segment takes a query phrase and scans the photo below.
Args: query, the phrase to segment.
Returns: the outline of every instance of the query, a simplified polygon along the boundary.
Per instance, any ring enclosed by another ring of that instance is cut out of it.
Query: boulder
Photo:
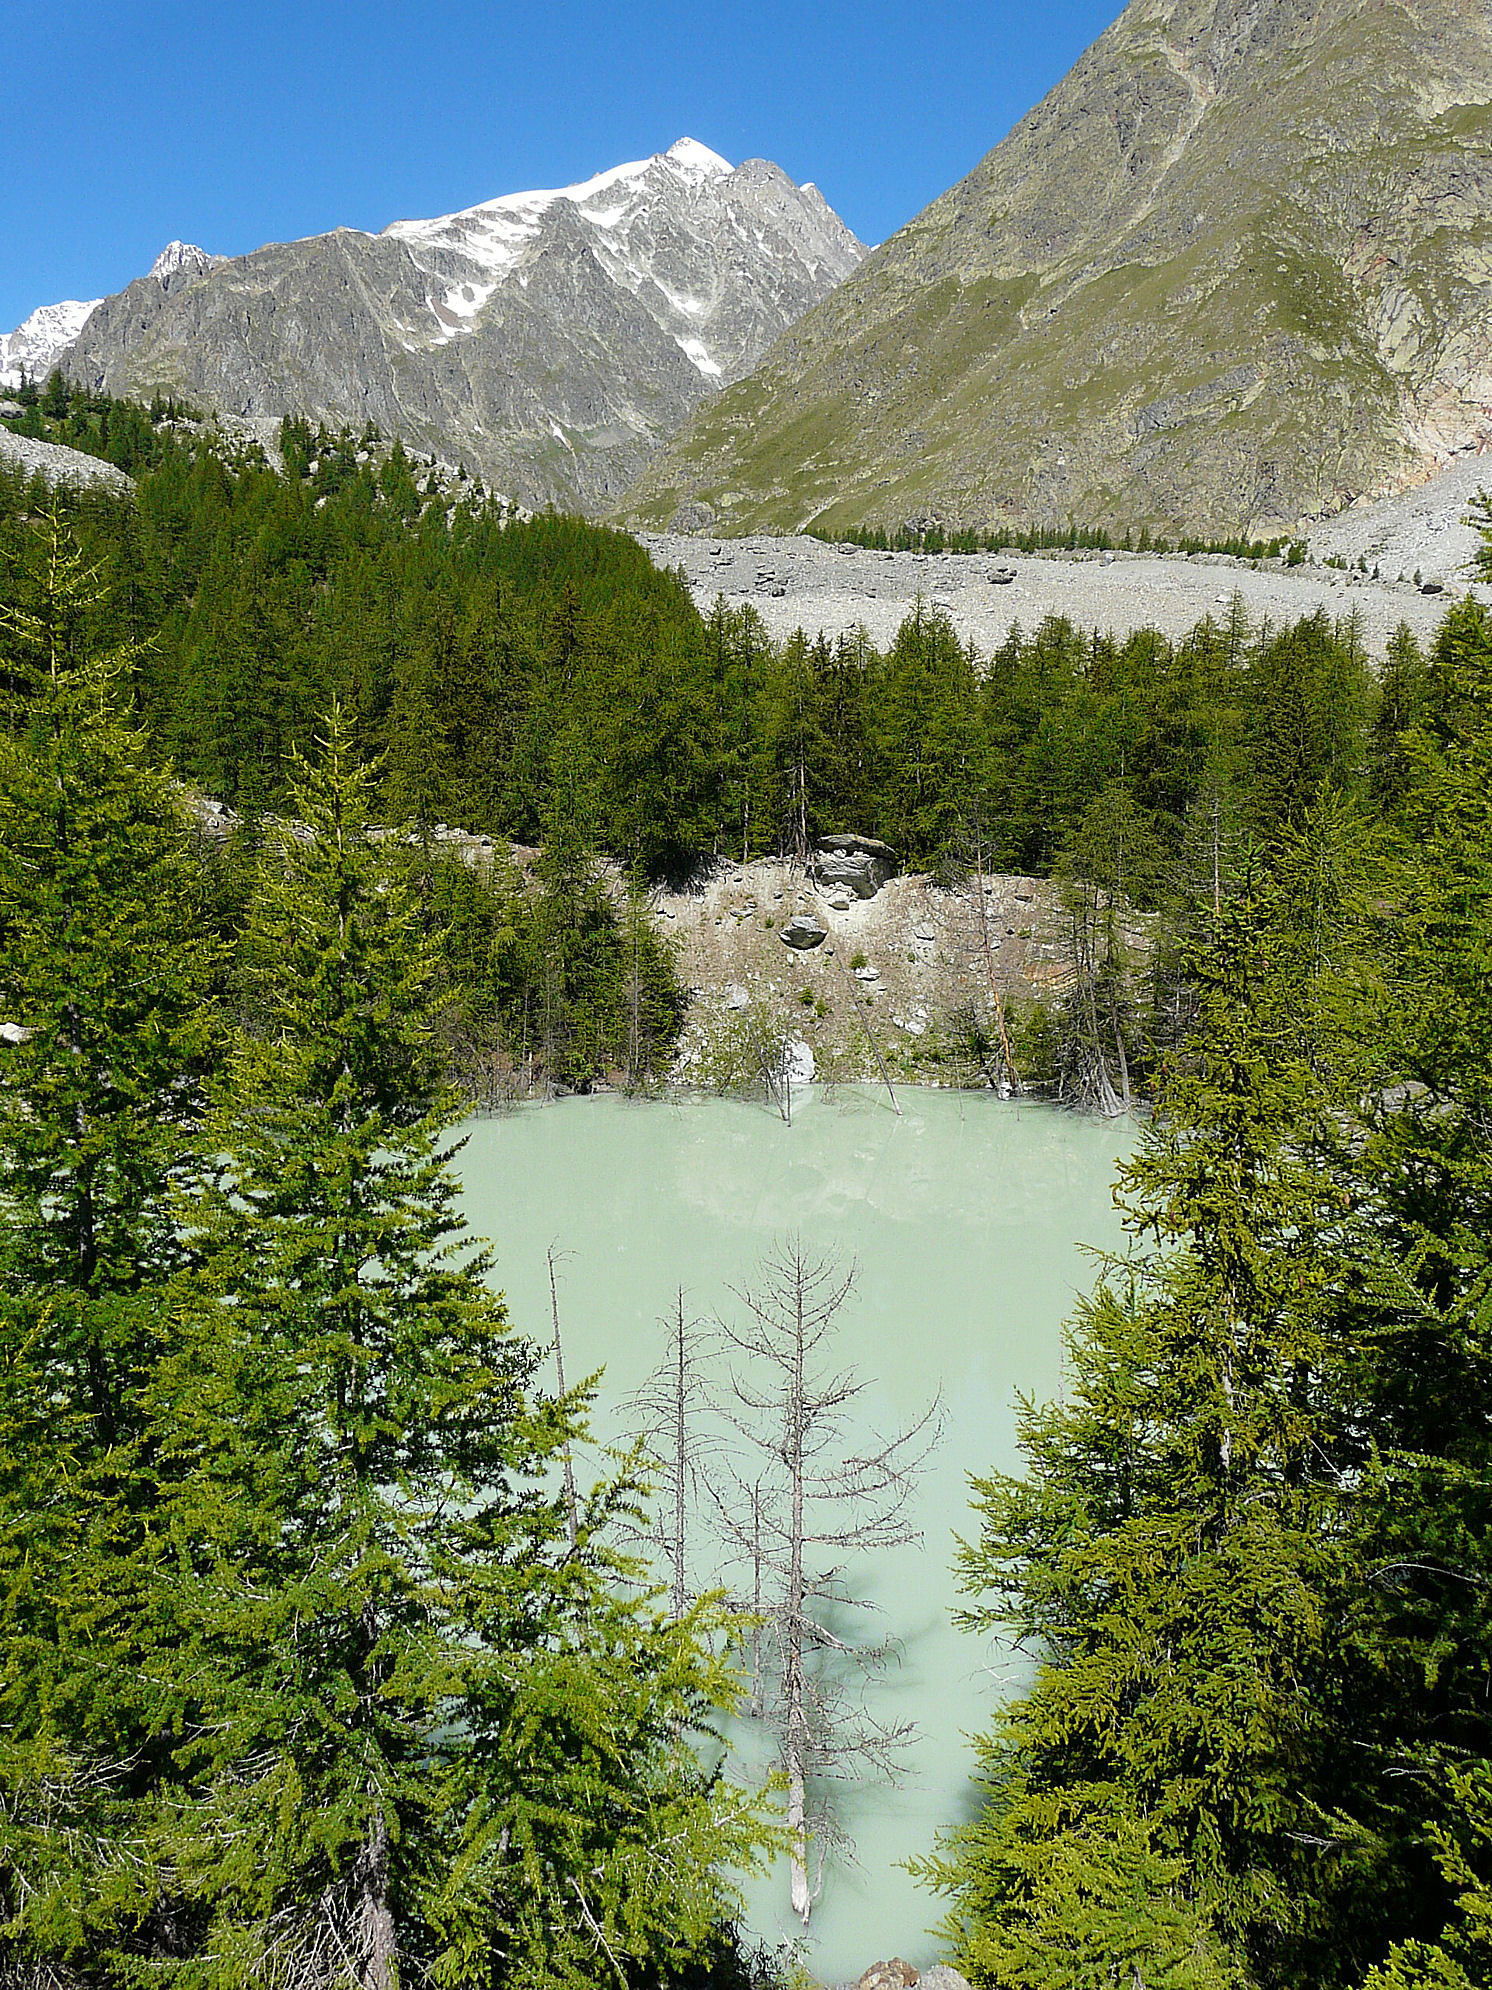
[[[972,1990],[967,1979],[951,1965],[938,1963],[921,1973],[919,1990]]]
[[[680,535],[707,534],[713,530],[715,523],[715,511],[707,502],[698,499],[685,501],[677,508],[669,522],[669,532]]]
[[[1002,564],[990,568],[987,573],[987,579],[991,584],[1003,586],[1013,583],[1017,576],[1016,569],[1011,566]]]
[[[845,834],[820,837],[812,862],[813,875],[820,886],[826,888],[845,887],[861,899],[870,899],[896,870],[896,857],[890,847],[877,839]]]
[[[820,946],[828,936],[826,928],[812,915],[798,912],[792,916],[781,929],[780,937],[784,944],[797,950],[808,950]]]
[[[897,863],[895,853],[891,846],[878,839],[851,833],[834,833],[821,836],[817,839],[818,849],[825,851],[867,853],[893,866]]]
[[[859,1978],[856,1990],[910,1990],[919,1983],[919,1973],[917,1969],[897,1956],[888,1961],[880,1961],[870,1966]]]

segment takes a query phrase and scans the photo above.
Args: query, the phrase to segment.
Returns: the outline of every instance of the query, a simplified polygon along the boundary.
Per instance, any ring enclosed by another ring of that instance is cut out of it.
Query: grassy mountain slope
[[[757,372],[705,407],[633,487],[622,511],[639,522],[665,523],[683,499],[706,498],[725,529],[888,524],[929,511],[949,523],[984,526],[1006,519],[1147,522],[1215,532],[1275,529],[1408,480],[1457,452],[1492,440],[1492,16],[1483,0],[1135,0],[1062,81],[966,179],[922,213],[777,342]]]

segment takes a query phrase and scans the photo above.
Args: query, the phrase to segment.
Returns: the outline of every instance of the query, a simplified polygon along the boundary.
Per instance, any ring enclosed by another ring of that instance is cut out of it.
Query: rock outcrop
[[[869,899],[896,871],[895,853],[888,845],[876,839],[846,833],[826,835],[818,839],[811,867],[814,877],[821,887],[831,891],[842,888],[860,899]]]

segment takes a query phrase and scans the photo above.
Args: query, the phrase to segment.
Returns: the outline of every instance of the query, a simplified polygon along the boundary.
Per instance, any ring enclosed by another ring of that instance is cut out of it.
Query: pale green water
[[[856,1864],[831,1861],[803,1959],[820,1979],[834,1983],[893,1953],[923,1967],[936,1958],[937,1900],[916,1887],[897,1861],[931,1848],[936,1830],[969,1811],[969,1732],[982,1726],[1011,1669],[988,1647],[951,1629],[953,1535],[970,1529],[966,1474],[1015,1467],[1015,1395],[1054,1396],[1060,1385],[1060,1325],[1094,1274],[1081,1246],[1115,1244],[1120,1234],[1110,1198],[1115,1160],[1133,1144],[1131,1128],[972,1094],[904,1090],[900,1120],[873,1091],[796,1094],[792,1128],[766,1109],[722,1100],[668,1104],[581,1099],[473,1122],[461,1164],[472,1225],[492,1239],[515,1326],[537,1340],[550,1334],[545,1248],[553,1241],[567,1252],[561,1294],[568,1380],[605,1366],[596,1426],[603,1437],[621,1431],[617,1407],[662,1355],[662,1317],[681,1282],[694,1313],[727,1312],[764,1250],[795,1230],[809,1247],[855,1257],[860,1275],[835,1351],[873,1385],[859,1401],[879,1429],[914,1416],[940,1387],[949,1413],[945,1437],[919,1483],[914,1514],[922,1542],[865,1564],[854,1579],[901,1641],[901,1662],[873,1690],[872,1705],[887,1720],[912,1715],[923,1732],[893,1787],[862,1786],[841,1794],[840,1811],[855,1843]],[[751,1897],[754,1931],[774,1941],[801,1932],[788,1912],[786,1878],[777,1874]]]

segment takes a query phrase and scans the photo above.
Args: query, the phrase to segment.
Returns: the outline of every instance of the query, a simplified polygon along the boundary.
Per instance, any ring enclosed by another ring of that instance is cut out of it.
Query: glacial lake
[[[918,1481],[911,1514],[919,1541],[848,1566],[850,1588],[880,1611],[856,1620],[858,1632],[898,1638],[898,1659],[870,1686],[866,1705],[883,1722],[915,1721],[920,1733],[893,1781],[837,1784],[832,1791],[854,1858],[831,1852],[801,1959],[819,1980],[833,1984],[894,1953],[923,1968],[937,1958],[941,1902],[914,1883],[899,1862],[931,1849],[938,1827],[972,1814],[970,1733],[985,1727],[1000,1696],[1024,1676],[1022,1661],[952,1626],[954,1535],[972,1532],[967,1474],[1016,1468],[1016,1396],[1050,1399],[1061,1390],[1061,1326],[1095,1276],[1091,1250],[1121,1243],[1112,1197],[1115,1162],[1133,1147],[1134,1128],[980,1094],[903,1089],[898,1119],[881,1091],[855,1087],[796,1091],[791,1127],[766,1106],[710,1099],[663,1103],[600,1098],[529,1107],[469,1122],[459,1165],[471,1225],[492,1242],[514,1326],[540,1343],[551,1338],[547,1246],[556,1246],[567,1381],[604,1368],[594,1420],[598,1442],[618,1441],[630,1427],[623,1403],[660,1361],[678,1286],[692,1316],[739,1317],[731,1288],[750,1285],[763,1254],[790,1234],[858,1266],[832,1349],[836,1366],[852,1365],[868,1386],[855,1405],[866,1426],[883,1432],[916,1416],[941,1390],[945,1434]],[[749,1889],[751,1931],[771,1945],[798,1936],[783,1868]]]

